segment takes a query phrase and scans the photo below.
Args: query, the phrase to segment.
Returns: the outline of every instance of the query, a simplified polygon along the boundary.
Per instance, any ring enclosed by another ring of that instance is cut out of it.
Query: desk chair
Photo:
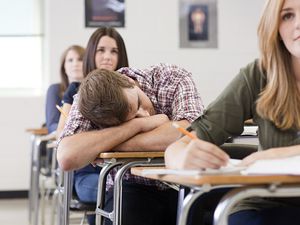
[[[78,197],[73,187],[73,179],[74,171],[62,171],[60,168],[59,173],[59,177],[58,186],[54,193],[54,202],[56,203],[57,211],[57,225],[70,225],[70,213],[83,213],[83,216],[81,220],[80,224],[83,225],[87,215],[91,214],[95,214],[96,204],[88,203],[81,202]]]
[[[35,225],[39,224],[39,213],[40,196],[42,201],[42,207],[44,206],[45,188],[45,178],[51,176],[52,171],[51,166],[51,162],[50,164],[46,163],[46,155],[53,155],[48,153],[46,146],[48,141],[54,140],[56,134],[47,134],[47,129],[29,129],[26,131],[31,133],[31,164],[29,197],[29,220],[30,224]],[[44,225],[44,218],[42,213],[41,222]],[[43,179],[39,180],[41,176]],[[40,188],[42,183],[42,190]],[[42,212],[45,210],[42,208]]]
[[[98,188],[97,202],[96,213],[96,225],[101,225],[103,221],[103,217],[110,219],[114,225],[121,225],[122,205],[122,179],[124,175],[131,167],[142,166],[160,166],[164,165],[164,152],[108,152],[106,153],[102,153],[98,156],[101,160],[102,158],[104,162],[97,165],[102,167],[101,171],[99,175]],[[104,210],[105,193],[106,187],[106,180],[107,176],[111,170],[119,165],[118,171],[115,177],[114,184],[114,196],[113,209],[110,213]]]

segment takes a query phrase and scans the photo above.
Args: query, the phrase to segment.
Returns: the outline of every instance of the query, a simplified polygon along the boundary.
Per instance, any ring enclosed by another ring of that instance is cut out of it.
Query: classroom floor
[[[0,199],[0,224],[3,225],[29,225],[28,200],[29,199]],[[82,215],[80,214],[76,214],[71,215],[72,220],[70,224],[80,224],[80,219]],[[44,225],[50,225],[50,204],[48,204],[46,208],[46,212],[45,223]],[[40,221],[38,225],[41,225]],[[75,219],[76,221],[73,220]]]

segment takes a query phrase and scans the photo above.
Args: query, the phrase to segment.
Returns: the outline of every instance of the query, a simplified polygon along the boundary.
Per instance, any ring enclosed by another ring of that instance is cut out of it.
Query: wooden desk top
[[[300,183],[300,176],[278,175],[279,176],[271,175],[246,175],[234,174],[212,175],[196,175],[192,176],[180,175],[146,175],[142,174],[143,169],[144,170],[159,169],[163,169],[163,167],[135,167],[130,169],[132,174],[148,178],[184,185],[201,186],[205,184],[214,185],[218,185],[241,184],[267,184],[286,183],[284,184]]]
[[[164,157],[164,152],[106,152],[104,153],[100,153],[98,156],[98,158],[106,159],[117,158],[160,158]]]
[[[48,132],[47,128],[29,128],[25,130],[27,131],[25,132],[28,132],[35,135],[47,135],[48,133]]]

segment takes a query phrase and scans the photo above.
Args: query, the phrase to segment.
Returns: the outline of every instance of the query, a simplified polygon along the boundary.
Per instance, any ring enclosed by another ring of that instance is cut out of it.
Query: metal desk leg
[[[73,171],[67,171],[65,172],[64,173],[64,193],[63,197],[64,201],[63,214],[63,225],[69,225],[69,220],[70,204],[72,192],[73,184]]]
[[[32,207],[31,209],[33,210],[34,216],[35,217],[31,218],[31,224],[34,225],[38,225],[39,215],[39,193],[40,195],[39,186],[40,164],[40,147],[41,141],[40,139],[36,139],[34,143],[33,155],[32,164],[32,186],[30,192],[31,192],[30,195]]]
[[[268,186],[251,186],[240,188],[235,189],[226,194],[222,199],[218,205],[215,211],[214,216],[214,225],[228,225],[228,217],[233,207],[239,202],[244,199],[252,197],[293,197],[300,196],[300,188],[296,186],[286,186],[278,187],[275,185]]]
[[[191,189],[190,193],[184,198],[180,213],[178,210],[178,218],[177,225],[185,225],[187,224],[187,220],[189,212],[190,209],[192,205],[201,195],[205,193],[205,191],[199,190],[200,191],[196,191],[192,189]]]
[[[146,166],[150,164],[152,166],[161,166],[165,164],[161,163],[157,163],[155,164],[150,160],[152,159],[149,159],[145,161],[133,161],[126,164],[122,166],[123,167],[119,169],[115,177],[114,186],[114,195],[113,210],[114,214],[113,225],[121,225],[122,207],[122,180],[124,175],[127,171],[129,169],[132,167],[137,166]]]
[[[34,210],[33,205],[33,177],[34,177],[33,173],[34,163],[35,145],[36,135],[31,135],[30,140],[31,138],[31,156],[30,173],[30,179],[29,196],[29,224],[32,224],[32,215]]]
[[[98,186],[97,200],[96,215],[96,225],[102,225],[102,218],[104,214],[108,216],[105,216],[111,219],[113,218],[111,214],[107,213],[103,210],[104,206],[105,198],[106,184],[106,180],[107,176],[111,170],[111,169],[122,164],[122,162],[116,162],[112,163],[110,162],[108,163],[104,163],[104,166],[103,166],[99,175]]]
[[[196,200],[202,195],[210,191],[217,189],[219,189],[231,187],[236,187],[236,185],[221,185],[215,186],[205,185],[200,188],[198,187],[191,188],[191,190],[189,194],[184,198],[182,208],[181,206],[181,211],[178,211],[178,215],[177,225],[186,225],[187,223],[188,215],[191,207]]]
[[[183,203],[185,194],[185,188],[181,186],[179,187],[178,196],[178,201],[177,212],[181,212],[182,210]],[[177,213],[177,218],[176,220],[178,224],[179,219],[179,215],[181,214]]]

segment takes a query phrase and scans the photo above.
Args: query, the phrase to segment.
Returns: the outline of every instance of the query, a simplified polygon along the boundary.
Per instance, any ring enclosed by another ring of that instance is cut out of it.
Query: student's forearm
[[[181,133],[176,129],[172,126],[172,122],[168,122],[150,131],[138,134],[115,148],[115,150],[122,151],[164,151],[167,147],[169,145],[181,137]],[[181,126],[186,128],[189,124],[189,122],[185,120],[175,122],[177,123]]]
[[[71,105],[66,103],[64,103],[62,107],[62,112],[63,110],[64,114],[61,113],[59,120],[59,121],[56,131],[56,137],[58,140],[64,128],[65,124],[67,120],[68,119],[64,116],[68,116],[71,108]]]
[[[281,158],[290,157],[298,155],[300,155],[300,145],[293,145],[295,146],[282,147],[272,148],[267,150],[256,152],[244,158],[241,164],[247,166],[253,163],[258,160],[273,159],[277,159]]]
[[[98,155],[99,153],[111,150],[111,149],[135,135],[140,132],[140,127],[136,123],[132,122],[128,122],[120,126],[108,128],[101,130],[94,131],[84,132],[67,137],[63,138],[60,143],[58,147],[57,157],[59,164],[63,170],[68,170],[77,169],[83,167],[94,160]]]

